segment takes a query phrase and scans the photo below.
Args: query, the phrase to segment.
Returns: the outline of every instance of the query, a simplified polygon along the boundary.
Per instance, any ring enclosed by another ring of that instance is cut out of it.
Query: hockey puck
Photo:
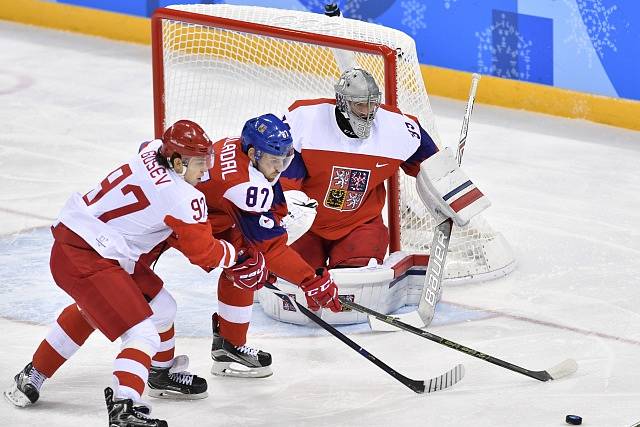
[[[565,420],[567,424],[576,425],[581,425],[582,423],[582,419],[580,416],[576,415],[566,415],[566,419]]]

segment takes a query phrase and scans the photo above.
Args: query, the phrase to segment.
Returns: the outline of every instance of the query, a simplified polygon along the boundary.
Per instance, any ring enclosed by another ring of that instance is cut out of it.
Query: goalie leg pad
[[[466,226],[471,219],[490,206],[490,202],[458,165],[451,149],[447,147],[422,162],[416,181],[417,192],[422,201],[438,223],[450,216],[457,226]]]

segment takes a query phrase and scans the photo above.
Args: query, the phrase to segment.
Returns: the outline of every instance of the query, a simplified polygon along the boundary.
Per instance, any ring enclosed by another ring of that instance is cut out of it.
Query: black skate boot
[[[104,390],[109,419],[109,427],[169,427],[165,420],[153,419],[149,417],[150,409],[145,406],[134,406],[131,399],[114,399],[113,395],[113,391],[109,386]]]
[[[31,405],[39,399],[39,391],[46,377],[33,367],[31,361],[25,368],[14,377],[14,382],[8,389],[4,391],[4,395],[7,400],[15,406],[24,407]]]
[[[148,395],[152,397],[172,399],[202,399],[207,397],[207,383],[205,379],[192,374],[186,370],[189,363],[187,356],[183,355],[174,358],[172,367],[160,368],[151,366],[148,381]]]
[[[211,373],[220,376],[226,376],[252,378],[260,378],[267,377],[273,374],[271,367],[272,359],[269,353],[243,345],[244,346],[235,346],[231,343],[219,335],[219,326],[217,312],[212,317],[213,339],[211,353],[213,364]]]

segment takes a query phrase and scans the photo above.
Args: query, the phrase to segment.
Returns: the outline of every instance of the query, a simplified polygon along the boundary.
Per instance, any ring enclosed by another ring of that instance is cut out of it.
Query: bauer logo
[[[371,173],[370,170],[356,169],[335,166],[333,167],[328,189],[324,201],[324,206],[328,208],[343,211],[353,211],[358,209],[366,193]]]

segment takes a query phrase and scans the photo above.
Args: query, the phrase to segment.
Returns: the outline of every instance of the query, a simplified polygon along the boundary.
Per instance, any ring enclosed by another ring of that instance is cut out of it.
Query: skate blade
[[[214,362],[211,371],[212,374],[218,376],[234,377],[239,378],[263,378],[271,376],[273,373],[270,367],[252,368],[233,362]]]
[[[178,391],[162,390],[148,389],[147,395],[150,397],[162,399],[179,400],[197,400],[204,399],[208,397],[208,393],[206,391],[202,393],[196,394],[189,394],[177,392]]]
[[[4,397],[8,402],[17,407],[25,407],[29,406],[33,404],[27,396],[18,389],[16,384],[14,383],[11,387],[3,392]]]

